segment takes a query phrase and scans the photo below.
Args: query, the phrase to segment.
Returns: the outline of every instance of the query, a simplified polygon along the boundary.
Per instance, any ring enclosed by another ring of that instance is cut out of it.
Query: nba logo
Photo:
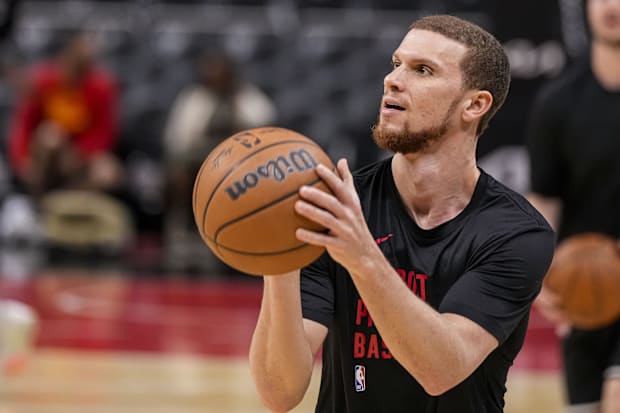
[[[361,365],[355,365],[355,388],[356,392],[361,392],[365,391],[366,387],[365,368],[365,366]]]

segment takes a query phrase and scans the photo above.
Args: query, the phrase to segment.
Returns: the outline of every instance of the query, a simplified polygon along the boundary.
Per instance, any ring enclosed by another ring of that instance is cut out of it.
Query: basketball
[[[313,141],[304,135],[288,129],[275,127],[265,127],[242,131],[228,138],[213,149],[202,165],[195,179],[192,204],[195,221],[203,240],[216,256],[235,269],[251,275],[280,274],[306,266],[324,253],[324,248],[303,243],[296,238],[295,231],[300,227],[316,231],[324,231],[323,227],[297,214],[294,210],[294,204],[299,199],[298,190],[304,184],[329,192],[328,188],[314,171],[319,162],[333,169],[333,164],[325,152]]]
[[[544,282],[547,287],[558,295],[560,306],[571,323],[577,327],[587,329],[602,327],[611,323],[620,316],[620,255],[615,239],[602,234],[594,233],[585,233],[568,238],[559,244],[549,271]]]

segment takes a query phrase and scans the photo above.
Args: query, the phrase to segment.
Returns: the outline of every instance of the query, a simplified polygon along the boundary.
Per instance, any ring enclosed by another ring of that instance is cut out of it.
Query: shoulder
[[[568,68],[564,70],[561,74],[554,78],[549,80],[542,86],[537,94],[537,103],[547,105],[555,105],[570,104],[570,101],[578,91],[579,85],[583,84],[583,80],[587,79],[590,73],[589,61],[582,60],[575,63]]]
[[[496,180],[490,175],[483,171],[482,172],[481,178],[486,180],[486,185],[476,218],[479,224],[488,231],[517,232],[521,232],[535,230],[539,230],[553,235],[553,231],[548,223],[535,207],[531,205],[525,197]]]
[[[503,262],[502,266],[509,261],[518,266],[523,265],[543,269],[531,274],[535,278],[542,277],[551,261],[555,245],[555,233],[542,215],[521,195],[497,181],[486,173],[487,184],[483,198],[468,225],[465,229],[472,241],[471,250],[470,265]]]
[[[54,62],[50,61],[46,61],[39,63],[35,64],[29,68],[28,72],[28,76],[33,84],[41,86],[57,82],[59,79],[59,72]]]
[[[258,99],[259,98],[263,99],[267,99],[267,95],[257,86],[249,82],[245,82],[240,85],[238,91],[238,95],[242,97],[246,97]]]
[[[88,83],[93,87],[100,90],[111,90],[116,88],[116,78],[111,72],[106,69],[102,67],[94,67],[90,72],[88,76]]]
[[[211,102],[216,99],[214,95],[211,91],[204,87],[200,85],[196,84],[191,84],[182,88],[178,93],[175,99],[180,102],[191,101],[207,101]]]

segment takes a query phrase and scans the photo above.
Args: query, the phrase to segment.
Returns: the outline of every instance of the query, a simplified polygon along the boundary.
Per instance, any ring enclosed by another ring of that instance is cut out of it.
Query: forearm
[[[372,262],[372,266],[357,274],[350,274],[378,330],[394,358],[431,394],[440,394],[464,380],[482,360],[473,361],[468,357],[465,343],[451,321],[450,317],[440,314],[422,300],[413,294],[381,253]]]
[[[299,272],[290,274],[277,276],[268,276],[264,278],[264,289],[261,310],[250,348],[250,363],[251,371],[259,393],[265,405],[276,411],[287,411],[299,403],[307,390],[312,372],[314,356],[304,329],[301,309]]]

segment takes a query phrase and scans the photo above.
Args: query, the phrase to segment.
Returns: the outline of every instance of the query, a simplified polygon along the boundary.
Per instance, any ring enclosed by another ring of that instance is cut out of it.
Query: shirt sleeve
[[[332,323],[334,315],[334,303],[335,295],[334,291],[333,280],[330,276],[331,258],[327,252],[320,257],[308,266],[301,270],[301,293],[302,311],[303,317],[320,323],[329,328]]]
[[[511,334],[524,317],[528,315],[531,304],[540,291],[543,279],[552,260],[554,245],[554,236],[551,230],[538,229],[522,232],[503,242],[496,242],[498,245],[486,250],[483,257],[458,279],[445,296],[439,307],[440,313],[455,313],[468,318],[480,325],[495,337],[501,345]]]
[[[542,195],[554,197],[561,195],[563,178],[565,174],[565,168],[562,161],[560,139],[562,135],[561,129],[564,122],[561,118],[561,105],[563,104],[553,90],[546,88],[537,96],[529,118],[526,143],[530,162],[531,190]]]

